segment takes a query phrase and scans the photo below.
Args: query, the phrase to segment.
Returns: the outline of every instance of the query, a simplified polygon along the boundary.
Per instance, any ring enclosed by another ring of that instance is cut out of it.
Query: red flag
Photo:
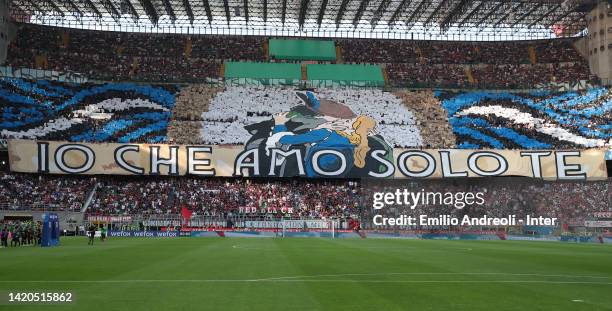
[[[186,207],[184,205],[181,209],[181,214],[183,219],[184,224],[188,225],[192,214],[194,213]]]

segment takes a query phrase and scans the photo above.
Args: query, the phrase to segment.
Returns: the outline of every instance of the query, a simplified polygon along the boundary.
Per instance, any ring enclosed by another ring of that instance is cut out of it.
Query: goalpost
[[[337,225],[335,220],[325,220],[321,219],[313,220],[288,220],[284,219],[280,221],[281,227],[281,237],[302,237],[309,236],[313,237],[332,238],[332,239],[336,237],[336,227]]]

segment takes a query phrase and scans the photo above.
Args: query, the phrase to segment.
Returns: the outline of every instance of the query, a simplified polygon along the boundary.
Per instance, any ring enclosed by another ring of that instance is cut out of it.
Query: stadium
[[[113,0],[0,0],[0,264],[0,310],[529,310],[612,310],[612,127],[612,1],[593,0]]]

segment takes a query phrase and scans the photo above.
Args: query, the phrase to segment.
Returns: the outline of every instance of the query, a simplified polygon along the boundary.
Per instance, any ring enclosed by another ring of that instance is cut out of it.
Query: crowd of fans
[[[445,64],[446,65],[438,64],[402,63],[391,63],[386,66],[390,85],[397,87],[422,87],[435,86],[441,88],[468,88],[474,84],[470,82],[466,74],[467,67],[465,65]]]
[[[17,37],[9,46],[7,64],[14,67],[49,69],[65,72],[76,72],[84,74],[91,78],[110,81],[191,82],[215,81],[222,76],[222,65],[224,61],[235,60],[266,61],[265,45],[268,38],[252,36],[194,36],[174,34],[153,34],[94,31],[21,24]],[[383,64],[387,69],[390,84],[396,86],[464,88],[532,88],[552,83],[573,83],[583,80],[595,82],[595,78],[590,75],[586,60],[582,58],[574,47],[572,39],[501,42],[459,42],[403,40],[338,39],[336,43],[340,49],[342,62]]]
[[[89,77],[112,81],[150,81],[179,82],[202,81],[206,78],[219,78],[222,60],[241,59],[264,60],[263,39],[255,37],[207,36],[194,37],[171,34],[150,34],[115,32],[102,32],[21,24],[18,35],[9,47],[8,64],[14,67],[41,68],[66,72],[77,72],[87,74]]]
[[[0,172],[0,206],[4,209],[13,209],[17,210],[21,209],[38,210],[49,209],[61,211],[80,211],[83,207],[88,195],[96,181],[88,178],[67,178],[55,175],[35,175],[12,173],[6,173]]]
[[[574,85],[581,81],[592,81],[593,79],[589,72],[588,64],[584,62],[573,62],[569,63],[523,64],[485,64],[469,65],[447,64],[429,64],[425,65],[417,63],[391,63],[386,66],[390,82],[393,86],[400,87],[406,86],[413,87],[422,87],[435,86],[441,88],[466,88],[523,89],[548,88],[548,85],[556,83],[560,85],[567,83]]]
[[[354,214],[358,212],[359,202],[357,183],[353,181],[296,180],[225,179],[221,178],[206,179],[186,177],[182,178],[161,178],[154,180],[130,178],[100,178],[95,197],[88,211],[92,214],[109,215],[121,214],[128,215],[168,215],[179,214],[182,208],[187,208],[196,216],[223,216],[243,214],[257,215],[280,214],[287,216],[305,218],[319,218]]]
[[[511,89],[544,88],[551,83],[559,83],[557,84],[570,83],[572,86],[580,81],[591,81],[593,80],[586,62],[573,62],[571,63],[553,63],[529,65],[521,64],[491,65],[478,65],[471,68],[474,79],[474,84],[483,88],[489,87],[501,89]]]
[[[430,196],[430,204],[419,204],[414,210],[406,205],[390,205],[381,210],[366,209],[367,217],[371,217],[375,214],[382,214],[388,217],[397,217],[401,215],[412,216],[418,218],[421,214],[436,218],[440,215],[448,215],[461,218],[467,215],[471,218],[476,218],[486,216],[490,218],[506,218],[513,215],[518,219],[525,219],[527,215],[535,217],[557,218],[558,224],[563,224],[575,226],[583,226],[585,220],[592,220],[597,212],[612,212],[612,203],[611,182],[591,182],[587,183],[561,182],[527,182],[521,179],[501,179],[481,181],[473,180],[435,182],[401,183],[400,189],[408,189],[409,192],[438,193],[442,196],[448,193],[452,194],[455,202],[465,202],[459,205],[434,203],[433,195]],[[399,182],[390,182],[386,184],[364,184],[362,193],[368,200],[367,206],[372,206],[372,193],[381,191],[394,192],[398,186]],[[482,193],[483,204],[476,204],[477,200],[472,200],[470,204],[465,203],[466,193]],[[389,227],[390,230],[398,227]],[[426,230],[428,227],[419,227]]]
[[[464,42],[442,41],[384,40],[356,39],[340,39],[335,41],[341,47],[343,59],[348,62],[365,63],[411,63],[434,64],[515,64],[571,62],[582,61],[581,57],[573,46],[574,41],[570,39],[527,41],[493,42]]]
[[[515,214],[518,219],[530,216],[556,217],[559,222],[579,225],[599,212],[612,212],[612,184],[606,181],[581,183],[567,182],[526,182],[522,180],[481,180],[405,182],[389,181],[389,183],[352,180],[211,178],[183,177],[158,177],[154,178],[107,176],[90,177],[82,176],[46,176],[27,174],[3,173],[1,181],[2,209],[28,209],[79,210],[85,201],[87,194],[95,188],[95,193],[87,210],[88,215],[146,216],[180,216],[184,209],[189,210],[192,217],[228,217],[237,216],[264,217],[268,216],[310,219],[359,217],[367,220],[375,213],[382,213],[388,216],[411,215],[437,215],[505,217]],[[381,210],[373,210],[372,192],[388,191],[394,192],[397,187],[413,192],[451,193],[457,198],[457,194],[483,192],[483,204],[466,204],[462,206],[438,202],[420,205],[415,210],[407,206],[388,206]],[[370,221],[361,221],[365,225]]]

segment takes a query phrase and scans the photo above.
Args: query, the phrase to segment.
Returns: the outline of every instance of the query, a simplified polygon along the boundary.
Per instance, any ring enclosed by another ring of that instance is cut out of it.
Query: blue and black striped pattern
[[[478,91],[458,93],[436,91],[436,95],[442,102],[442,106],[447,110],[450,123],[457,138],[457,148],[475,149],[484,148],[505,149],[509,148],[516,149],[576,148],[609,146],[612,135],[612,90],[607,88],[597,88],[586,91],[551,92],[545,91],[521,93]],[[496,109],[494,113],[486,107]]]
[[[63,140],[79,142],[144,142],[153,143],[167,141],[167,127],[179,88],[172,86],[140,85],[129,83],[83,84],[62,83],[43,80],[35,81],[5,77],[0,79],[0,137],[5,138],[23,138],[47,140]]]

